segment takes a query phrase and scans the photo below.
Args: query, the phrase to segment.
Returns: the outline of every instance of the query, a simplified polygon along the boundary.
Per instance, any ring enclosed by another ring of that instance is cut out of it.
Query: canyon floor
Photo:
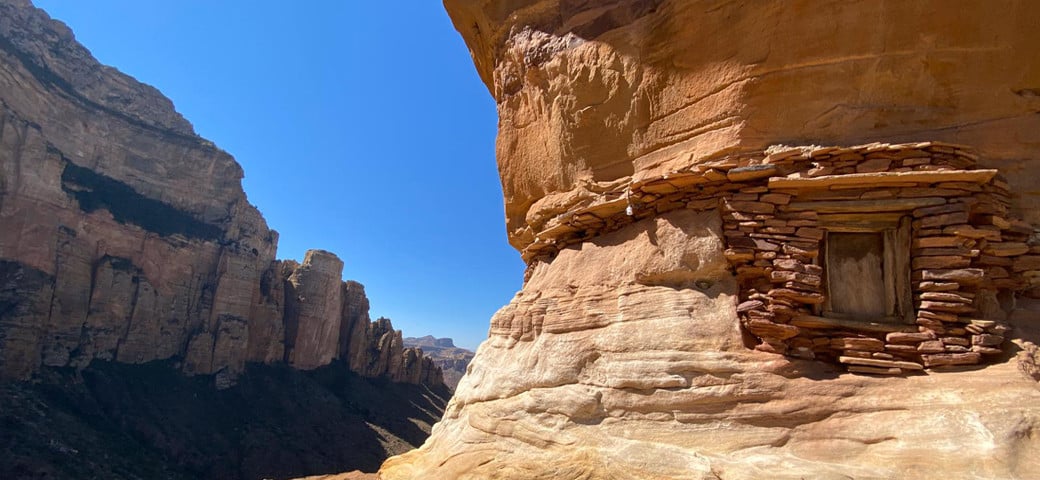
[[[354,469],[375,471],[386,457],[415,448],[428,436],[431,425],[438,419],[450,393],[445,388],[434,391],[425,387],[359,377],[339,362],[311,371],[299,371],[284,365],[249,365],[237,385],[220,391],[213,387],[214,376],[185,377],[165,362],[136,365],[96,362],[78,374],[70,369],[46,369],[38,382],[9,382],[0,384],[0,478],[21,479],[143,478],[152,479],[276,479]]]

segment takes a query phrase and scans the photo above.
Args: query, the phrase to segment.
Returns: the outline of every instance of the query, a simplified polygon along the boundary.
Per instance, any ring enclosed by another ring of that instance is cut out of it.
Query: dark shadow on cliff
[[[249,366],[237,385],[225,390],[215,390],[213,376],[184,377],[166,362],[135,365],[96,362],[79,375],[69,370],[49,370],[40,375],[42,381],[0,384],[0,478],[68,479],[91,478],[239,479],[284,478],[352,470],[375,471],[386,457],[414,448],[424,441],[447,401],[449,392],[358,377],[339,362],[307,373],[284,366]]]

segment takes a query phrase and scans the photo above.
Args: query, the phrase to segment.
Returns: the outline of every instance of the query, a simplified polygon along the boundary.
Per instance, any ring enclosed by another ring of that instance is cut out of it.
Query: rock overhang
[[[1035,443],[1016,433],[1040,426],[1035,407],[1035,378],[1038,302],[1031,274],[1015,274],[1015,262],[1035,248],[1037,187],[1030,174],[1040,142],[1036,103],[1018,92],[1040,80],[1027,58],[1040,38],[1028,25],[1040,18],[1036,4],[1010,1],[999,11],[970,2],[832,3],[478,1],[448,0],[446,6],[499,106],[498,162],[505,190],[509,239],[531,265],[523,291],[493,317],[490,337],[481,347],[445,416],[423,448],[384,463],[383,478],[525,478],[563,474],[579,478],[798,478],[806,475],[866,477],[1017,476],[1036,468],[1031,456],[1004,453],[1036,451]],[[837,318],[812,311],[827,296],[812,289],[828,285],[820,249],[839,221],[864,212],[880,246],[905,239],[911,323],[897,324]],[[684,242],[653,245],[651,233],[668,217],[689,215],[721,222],[718,230],[686,240],[721,239],[711,256],[731,265],[712,286],[681,276],[632,274],[653,261],[683,259]],[[966,358],[993,361],[986,368],[947,366]],[[802,360],[805,351],[831,362]],[[775,321],[801,307],[810,312]],[[1000,336],[1004,354],[990,351]]]
[[[536,211],[542,198],[576,195],[630,175],[634,182],[738,152],[760,151],[773,144],[853,145],[878,141],[892,143],[932,140],[970,145],[978,149],[990,167],[1015,168],[1023,150],[1035,147],[1038,103],[1020,95],[1026,85],[1040,84],[1039,72],[1020,61],[1040,39],[1024,19],[1040,15],[1030,2],[1009,2],[1015,20],[969,1],[952,7],[942,2],[887,4],[859,2],[823,6],[769,2],[749,7],[738,3],[688,2],[484,2],[448,0],[445,5],[470,48],[480,73],[499,102],[500,130],[497,151],[506,196],[509,239],[520,250],[536,235],[525,219],[543,215]],[[1009,178],[1016,190],[1036,190],[1029,179]],[[587,33],[590,25],[612,25],[594,35]],[[1031,211],[1036,199],[1027,197],[1025,211]],[[874,18],[885,23],[864,22],[860,18]],[[514,85],[506,95],[503,85]]]

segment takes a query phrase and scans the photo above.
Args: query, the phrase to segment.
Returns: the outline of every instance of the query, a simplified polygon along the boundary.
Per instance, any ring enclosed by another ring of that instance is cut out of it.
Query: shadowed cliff
[[[442,411],[447,395],[439,367],[419,349],[406,347],[388,318],[371,319],[363,284],[343,280],[344,262],[330,252],[311,250],[301,262],[276,260],[277,236],[241,189],[242,169],[230,155],[199,136],[159,91],[95,60],[68,28],[25,0],[0,0],[0,417],[0,478],[276,478],[359,468],[373,471],[385,457],[421,443]]]

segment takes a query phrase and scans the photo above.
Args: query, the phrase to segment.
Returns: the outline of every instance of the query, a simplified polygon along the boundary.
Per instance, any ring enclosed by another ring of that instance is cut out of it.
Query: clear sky
[[[474,349],[486,336],[490,316],[521,287],[523,263],[506,241],[501,187],[494,160],[495,104],[476,73],[467,50],[438,1],[381,2],[328,0],[300,2],[263,0],[233,1],[35,0],[36,5],[70,26],[78,38],[99,60],[163,91],[200,134],[233,155],[245,169],[244,191],[280,236],[278,257],[302,260],[305,250],[318,247],[336,253],[345,261],[344,277],[365,284],[373,318],[386,315],[407,336],[453,337],[458,345]]]

